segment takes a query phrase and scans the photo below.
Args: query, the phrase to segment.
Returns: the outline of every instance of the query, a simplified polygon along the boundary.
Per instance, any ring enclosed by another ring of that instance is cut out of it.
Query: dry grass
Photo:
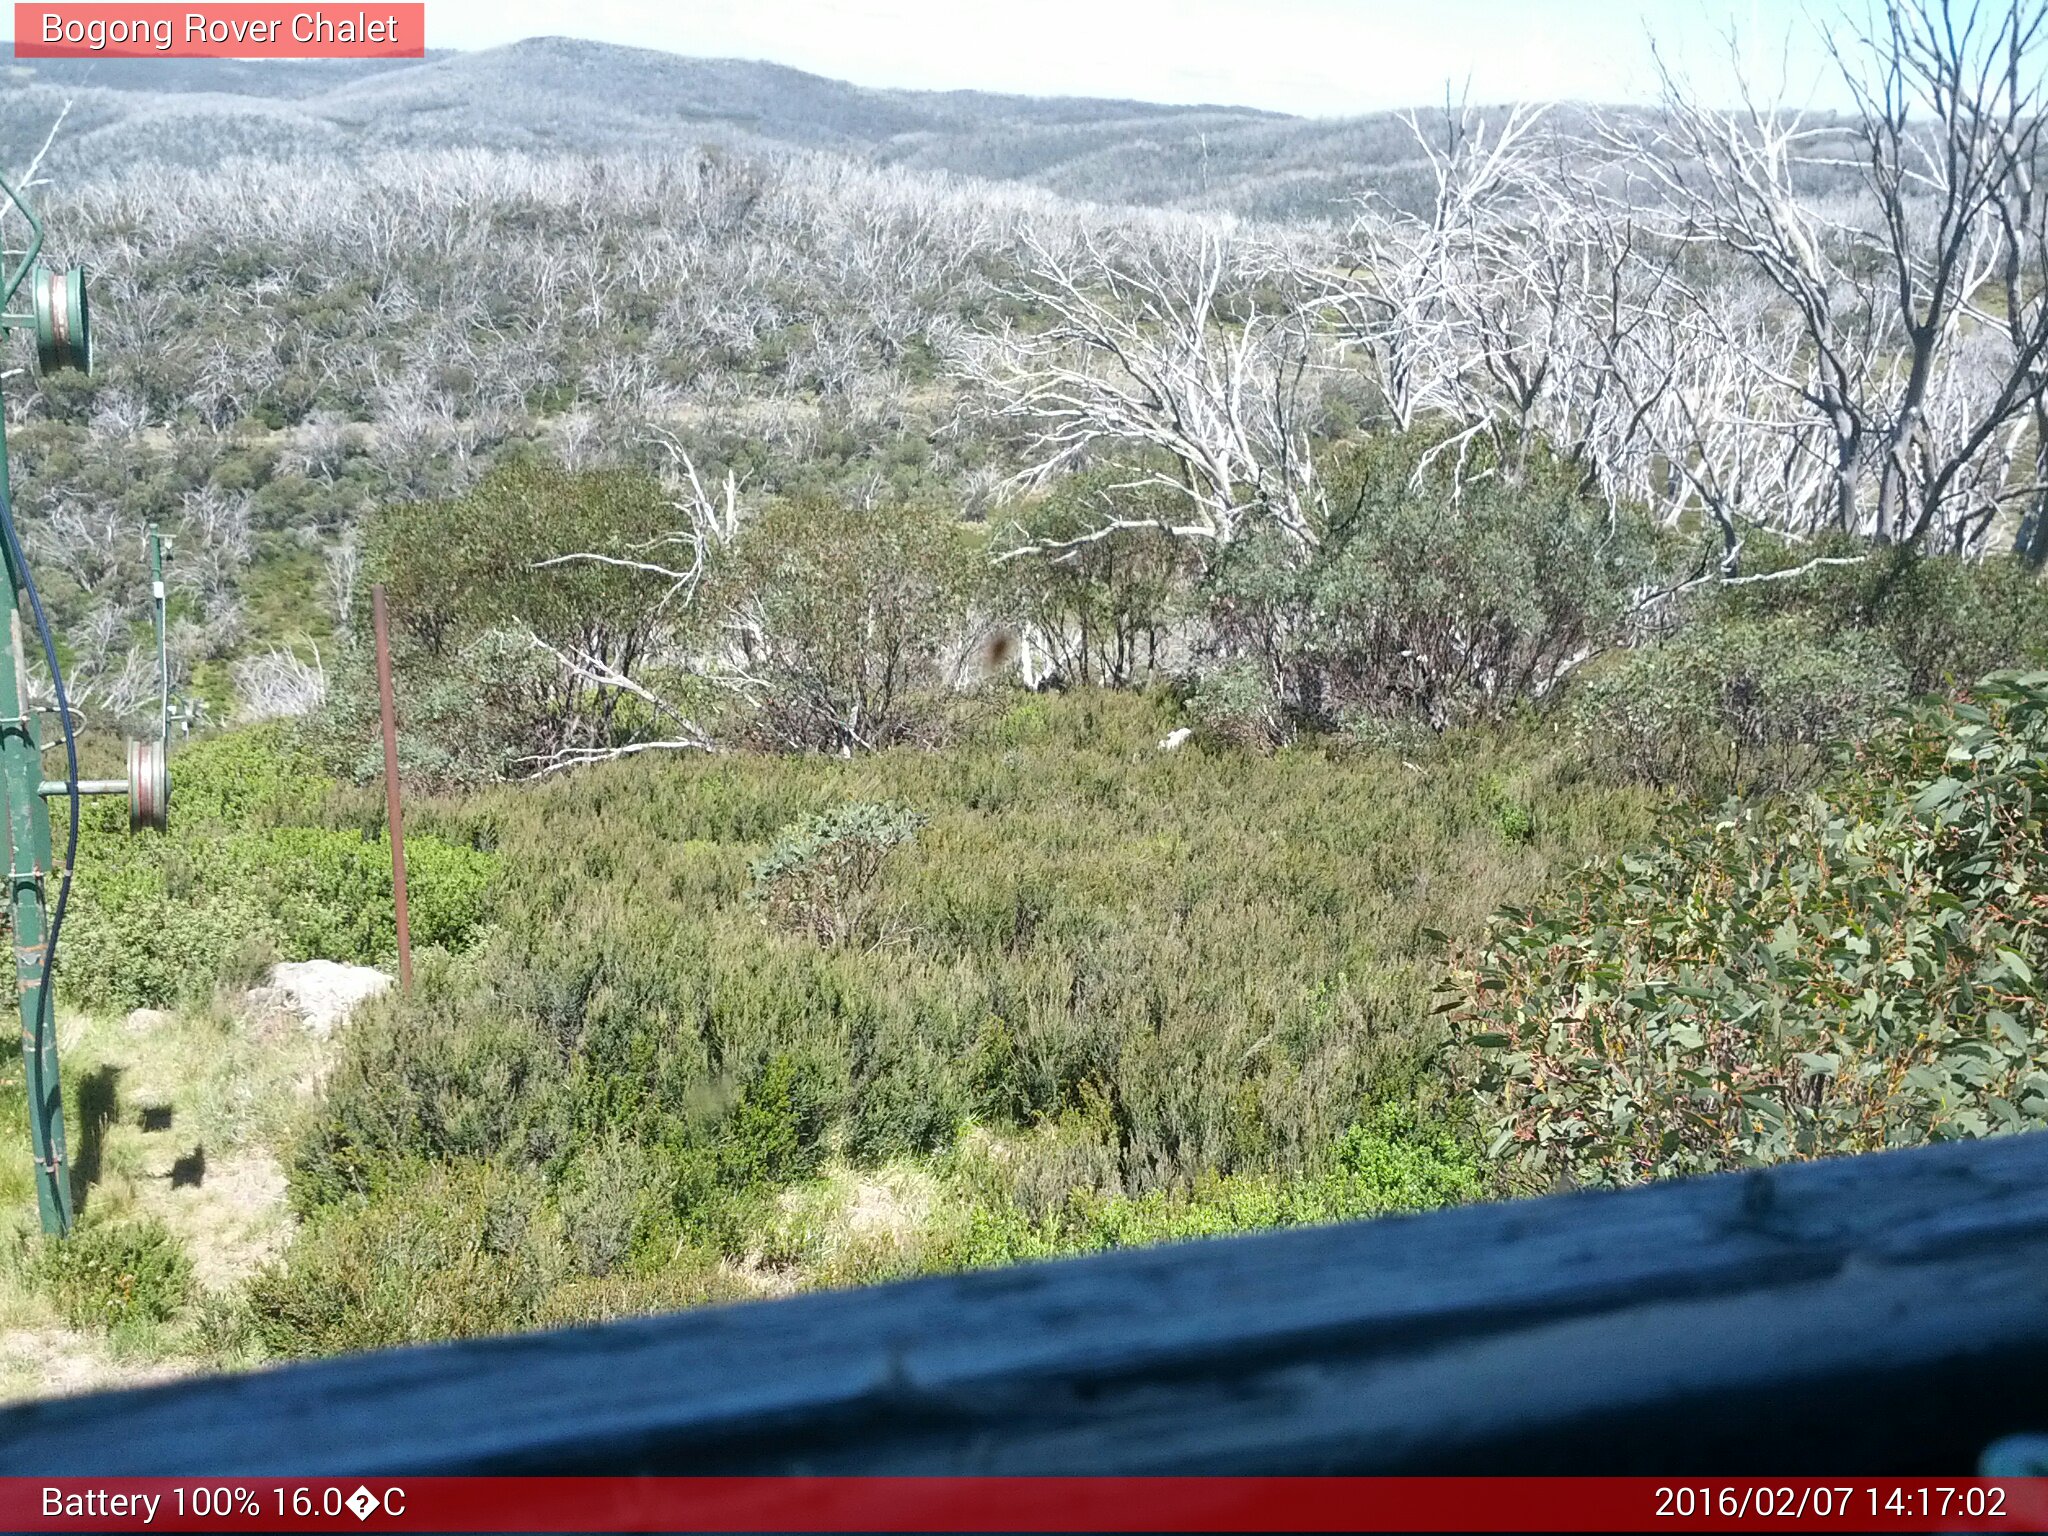
[[[280,1150],[296,1106],[320,1075],[323,1046],[304,1032],[240,1019],[223,1008],[126,1020],[67,1015],[58,1029],[75,1206],[82,1226],[155,1218],[179,1240],[203,1293],[227,1293],[281,1250],[291,1231]],[[71,1327],[30,1275],[29,1260],[39,1246],[19,1058],[0,1066],[0,1099],[6,1126],[0,1152],[0,1400],[48,1396],[143,1382],[223,1363],[200,1336],[196,1317],[98,1331]]]

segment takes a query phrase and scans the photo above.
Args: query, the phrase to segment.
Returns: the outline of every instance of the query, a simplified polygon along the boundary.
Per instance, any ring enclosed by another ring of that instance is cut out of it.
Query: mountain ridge
[[[675,151],[708,144],[832,151],[867,161],[1035,185],[1065,196],[1172,207],[1218,207],[1270,218],[1323,214],[1369,180],[1414,170],[1415,148],[1395,114],[1316,120],[1242,106],[866,87],[759,60],[697,58],[572,38],[538,37],[481,51],[436,51],[419,60],[301,61],[186,60],[18,61],[0,76],[0,157],[17,166],[34,151],[65,101],[71,108],[48,168],[68,177],[135,163],[207,164],[238,153],[281,157],[468,146],[539,152]]]

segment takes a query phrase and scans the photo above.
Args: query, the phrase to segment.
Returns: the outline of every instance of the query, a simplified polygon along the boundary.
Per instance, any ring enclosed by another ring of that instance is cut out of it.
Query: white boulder
[[[375,968],[323,960],[279,963],[272,968],[268,985],[248,994],[248,1006],[260,1013],[287,1013],[299,1018],[315,1036],[325,1038],[363,1002],[385,991],[393,981],[389,975]]]

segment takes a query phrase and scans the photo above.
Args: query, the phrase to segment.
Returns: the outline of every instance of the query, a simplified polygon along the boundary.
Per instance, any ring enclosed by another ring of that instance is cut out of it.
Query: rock
[[[143,1007],[132,1010],[125,1019],[126,1028],[133,1033],[148,1033],[166,1028],[174,1022],[174,1015],[162,1010]]]
[[[1190,739],[1193,731],[1188,727],[1181,727],[1172,731],[1157,744],[1160,751],[1171,751],[1177,749]]]
[[[293,1008],[290,996],[281,989],[263,985],[245,992],[237,1008],[237,1013],[253,1038],[260,1043],[268,1044],[278,1042],[304,1030],[306,1022]]]
[[[248,992],[244,1008],[256,1016],[284,1013],[298,1018],[316,1037],[325,1038],[363,1002],[389,988],[392,977],[374,968],[321,960],[279,963],[272,968],[268,985]]]

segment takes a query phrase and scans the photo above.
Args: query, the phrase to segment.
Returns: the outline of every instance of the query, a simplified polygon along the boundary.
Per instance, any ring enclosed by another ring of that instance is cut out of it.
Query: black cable
[[[80,826],[79,770],[75,733],[54,639],[13,521],[10,493],[0,494],[0,536],[4,536],[8,554],[27,596],[49,668],[66,749],[69,822],[63,873],[45,942],[43,961],[44,976],[39,1009],[36,1046],[40,1049],[44,1031],[54,1027],[51,1019],[55,956],[68,902]],[[24,698],[26,693],[25,679],[20,681]]]

